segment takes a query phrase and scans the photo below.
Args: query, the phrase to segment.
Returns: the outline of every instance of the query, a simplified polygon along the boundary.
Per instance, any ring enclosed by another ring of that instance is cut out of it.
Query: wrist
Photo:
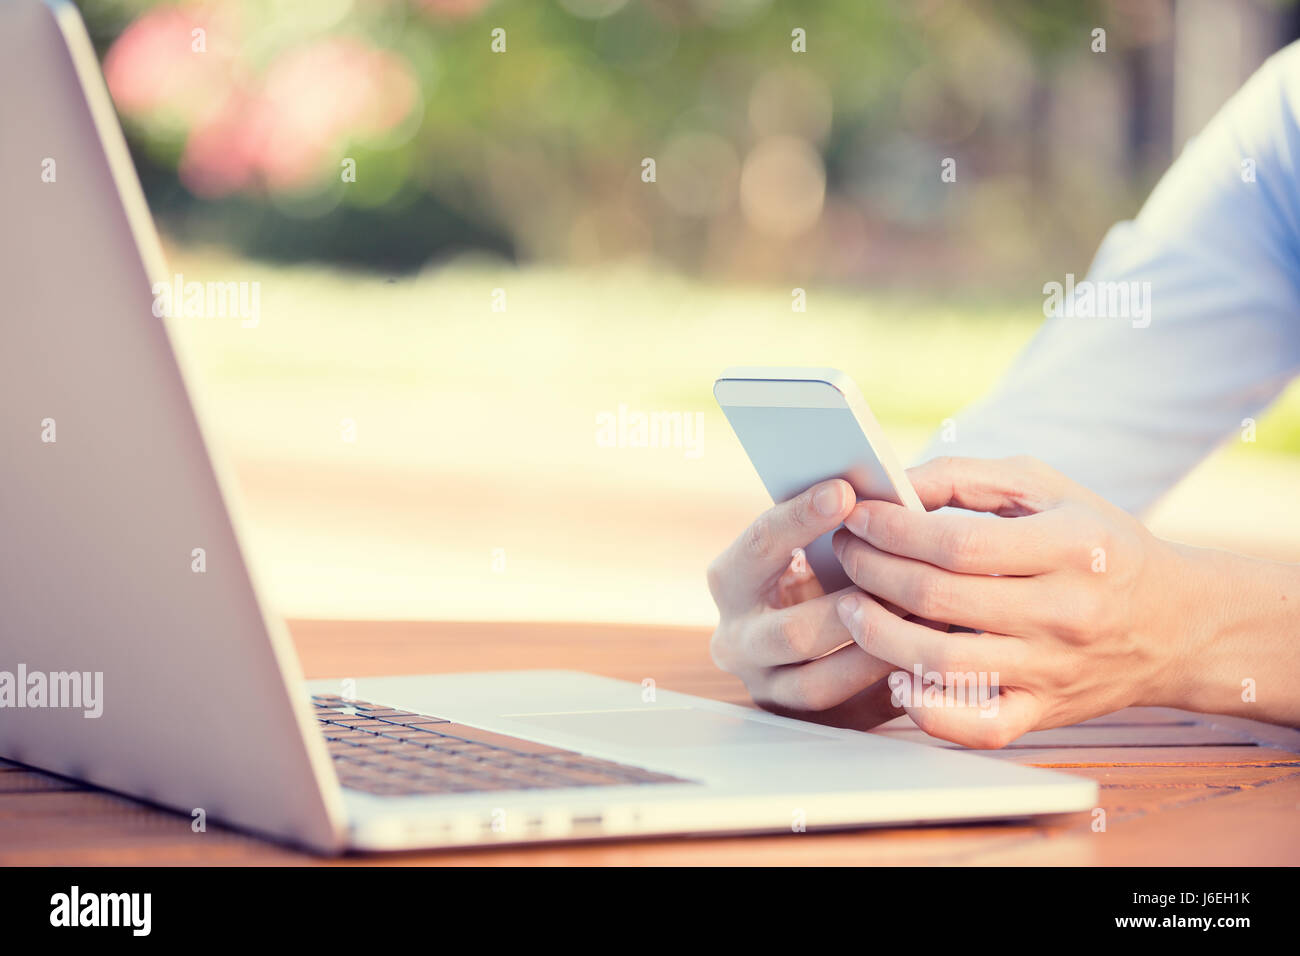
[[[1166,629],[1165,656],[1158,705],[1204,712],[1222,693],[1218,656],[1221,637],[1229,626],[1224,590],[1225,576],[1220,552],[1161,541],[1170,554],[1169,600],[1160,602],[1164,607],[1161,617]]]
[[[1204,700],[1209,690],[1205,685],[1205,674],[1197,665],[1213,655],[1217,635],[1222,631],[1221,604],[1214,592],[1219,586],[1214,552],[1158,539],[1156,552],[1159,573],[1147,579],[1146,586],[1156,591],[1151,607],[1152,617],[1147,626],[1147,640],[1156,662],[1146,693],[1137,704],[1196,710],[1198,701]]]
[[[1259,694],[1261,682],[1286,697],[1296,678],[1294,630],[1300,606],[1296,593],[1300,575],[1295,567],[1214,550],[1167,543],[1175,556],[1174,601],[1170,602],[1168,651],[1162,684],[1162,705],[1198,712],[1231,715],[1285,723],[1294,721],[1295,702],[1280,707],[1268,704]],[[1271,700],[1279,696],[1271,691],[1265,695]]]

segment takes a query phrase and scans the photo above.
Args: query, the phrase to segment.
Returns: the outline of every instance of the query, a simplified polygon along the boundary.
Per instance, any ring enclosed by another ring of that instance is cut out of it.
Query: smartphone
[[[853,486],[859,500],[885,500],[917,510],[925,510],[855,383],[843,372],[830,368],[792,368],[740,367],[727,369],[715,382],[714,395],[774,502],[784,502],[822,480],[839,477]],[[830,547],[834,529],[804,548],[806,561],[827,594],[852,584]]]

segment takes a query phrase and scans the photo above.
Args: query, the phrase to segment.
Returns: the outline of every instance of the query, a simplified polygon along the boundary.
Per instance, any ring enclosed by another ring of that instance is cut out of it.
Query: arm
[[[1149,313],[1128,318],[1049,318],[994,391],[956,419],[956,442],[933,441],[924,458],[942,455],[1004,456],[1030,453],[1129,511],[1140,514],[1248,418],[1258,416],[1300,368],[1300,46],[1295,44],[1275,56],[1247,83],[1174,163],[1134,221],[1118,224],[1106,235],[1087,277],[1090,282],[1150,283]],[[1254,182],[1243,181],[1243,161],[1253,161]]]

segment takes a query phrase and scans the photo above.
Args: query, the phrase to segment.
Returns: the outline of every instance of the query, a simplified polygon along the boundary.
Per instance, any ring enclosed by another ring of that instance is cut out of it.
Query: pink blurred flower
[[[325,37],[290,50],[274,58],[261,76],[251,75],[232,53],[244,43],[229,3],[217,1],[200,7],[162,7],[147,12],[122,34],[105,59],[105,71],[114,99],[122,113],[144,119],[161,115],[179,122],[188,134],[179,166],[180,179],[197,195],[218,196],[260,185],[276,190],[302,187],[329,173],[343,145],[351,138],[369,139],[383,135],[400,124],[419,103],[418,85],[410,67],[403,58],[353,37]],[[192,31],[205,23],[207,53],[192,52]]]
[[[145,114],[165,111],[190,116],[219,107],[229,93],[234,69],[234,52],[240,35],[237,5],[219,1],[183,7],[168,6],[151,9],[136,20],[119,37],[105,56],[104,71],[108,87],[119,109],[127,114]],[[202,52],[196,51],[195,30],[201,30]]]
[[[418,0],[419,5],[425,13],[441,19],[462,19],[472,16],[488,6],[491,0]]]
[[[336,36],[286,53],[272,64],[255,95],[194,129],[181,162],[181,177],[194,191],[209,194],[242,187],[255,176],[271,189],[292,189],[306,184],[328,169],[338,148],[350,137],[371,138],[393,129],[410,113],[418,98],[416,82],[407,63],[395,54],[370,47],[355,39]]]

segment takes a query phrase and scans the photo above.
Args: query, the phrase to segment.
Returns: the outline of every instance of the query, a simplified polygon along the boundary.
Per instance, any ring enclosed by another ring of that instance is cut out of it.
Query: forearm
[[[1175,545],[1185,571],[1177,585],[1187,620],[1178,622],[1174,640],[1177,650],[1161,695],[1170,706],[1201,712],[1239,716],[1300,727],[1300,566],[1266,561],[1220,551]]]

